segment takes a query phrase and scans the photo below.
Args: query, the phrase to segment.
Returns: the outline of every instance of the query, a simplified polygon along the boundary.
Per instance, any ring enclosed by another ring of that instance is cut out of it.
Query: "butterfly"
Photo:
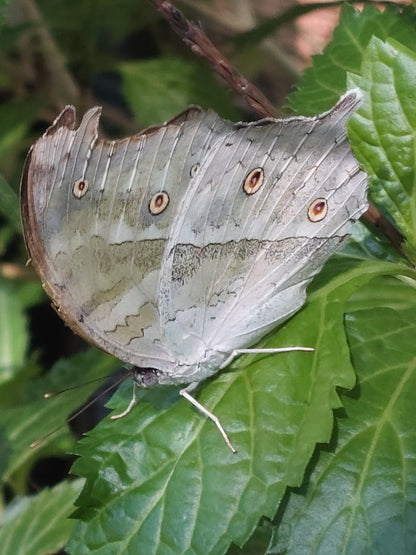
[[[327,112],[316,117],[268,118],[252,123],[230,123],[209,110],[191,107],[167,123],[122,140],[103,140],[97,135],[101,108],[90,109],[75,129],[75,108],[67,106],[29,152],[22,180],[21,205],[25,242],[32,262],[61,317],[78,335],[134,367],[134,383],[144,387],[160,384],[184,384],[180,393],[214,421],[229,445],[234,450],[219,420],[196,400],[190,393],[198,383],[216,373],[243,352],[277,352],[283,349],[251,349],[252,345],[299,309],[305,301],[307,285],[348,236],[352,222],[366,210],[367,175],[361,171],[347,141],[346,122],[361,102],[360,90],[350,90]],[[135,401],[135,397],[123,414],[128,413]]]

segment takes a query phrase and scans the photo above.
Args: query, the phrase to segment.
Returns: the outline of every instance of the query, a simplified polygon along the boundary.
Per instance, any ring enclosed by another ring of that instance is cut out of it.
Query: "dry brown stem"
[[[272,116],[276,116],[276,111],[274,107],[258,88],[251,83],[223,56],[206,35],[201,28],[187,20],[171,1],[164,0],[151,0],[156,8],[167,20],[172,28],[189,47],[191,51],[207,60],[211,67],[219,76],[241,96],[245,99],[250,106],[262,117]]]

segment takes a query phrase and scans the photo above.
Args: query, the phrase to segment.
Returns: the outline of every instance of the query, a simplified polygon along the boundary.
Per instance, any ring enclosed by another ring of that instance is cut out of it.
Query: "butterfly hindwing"
[[[173,226],[167,258],[164,262],[161,282],[163,305],[161,311],[165,337],[180,356],[192,357],[192,349],[200,350],[199,342],[209,349],[227,352],[249,345],[297,310],[304,303],[306,286],[347,235],[352,221],[358,218],[366,208],[366,175],[360,171],[346,138],[346,121],[359,103],[357,92],[352,90],[330,112],[315,118],[293,118],[285,120],[264,120],[256,124],[236,124],[233,130],[215,143],[188,189],[184,203]]]

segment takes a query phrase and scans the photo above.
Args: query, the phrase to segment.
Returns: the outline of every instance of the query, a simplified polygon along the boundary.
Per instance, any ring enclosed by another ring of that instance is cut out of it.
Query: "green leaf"
[[[416,290],[414,281],[402,276],[400,278],[384,276],[372,280],[370,283],[364,286],[349,299],[346,306],[347,311],[369,310],[376,307],[388,308],[398,311],[408,309],[409,303],[416,306]],[[405,283],[407,287],[402,286]]]
[[[276,335],[264,342],[262,346],[314,345],[315,353],[289,353],[265,357],[251,355],[239,359],[231,370],[204,385],[198,397],[199,401],[219,418],[237,449],[237,454],[231,453],[214,425],[171,389],[140,392],[140,402],[127,416],[118,421],[103,420],[78,446],[80,456],[72,471],[88,479],[77,503],[80,507],[76,515],[83,519],[74,530],[68,549],[72,553],[95,553],[111,545],[113,552],[179,553],[225,553],[232,541],[241,546],[253,532],[261,516],[273,517],[288,485],[299,485],[317,442],[327,442],[331,435],[333,422],[332,409],[341,405],[335,387],[351,388],[356,382],[343,329],[343,304],[353,291],[375,276],[385,273],[406,273],[415,277],[405,266],[375,261],[359,262],[353,260],[350,271],[336,277],[313,294],[311,302]],[[130,400],[126,383],[111,401],[111,407],[121,412]]]
[[[238,119],[238,113],[232,103],[228,93],[215,81],[211,73],[203,70],[196,64],[176,58],[160,57],[162,58],[127,63],[123,64],[120,69],[122,75],[124,92],[129,105],[138,123],[145,126],[161,124],[192,104],[198,104],[205,108],[210,108],[231,119]]]
[[[339,24],[333,34],[333,39],[322,54],[313,57],[313,66],[305,71],[301,80],[296,84],[297,90],[289,96],[290,105],[295,112],[307,115],[314,115],[330,108],[346,89],[347,73],[360,74],[361,64],[365,50],[371,38],[375,36],[383,40],[392,37],[416,51],[416,35],[411,11],[400,13],[396,7],[387,8],[383,13],[373,6],[365,6],[362,12],[347,4],[343,5]]]
[[[0,32],[1,30],[1,26],[3,23],[3,19],[4,19],[3,15],[3,11],[5,7],[9,2],[9,0],[0,0]]]
[[[32,281],[14,282],[13,285],[13,293],[18,299],[22,306],[27,309],[40,303],[45,301],[47,298],[46,294],[39,281],[37,280],[30,280]]]
[[[120,363],[112,357],[94,349],[90,349],[69,359],[57,361],[50,373],[39,378],[28,377],[24,382],[21,378],[0,387],[0,409],[2,416],[0,424],[0,436],[3,440],[1,470],[6,481],[18,470],[46,453],[57,452],[61,453],[64,447],[68,449],[72,443],[69,439],[67,426],[65,426],[66,418],[84,403],[87,398],[100,384],[95,383],[84,385],[49,399],[44,399],[44,393],[55,392],[94,380],[106,377],[120,367]],[[63,426],[56,433],[44,439],[36,449],[29,448],[32,442],[43,438],[59,426]]]
[[[406,249],[411,258],[416,262],[416,191],[415,187],[416,163],[415,155],[416,141],[416,117],[414,109],[416,97],[416,54],[395,42],[394,45],[372,38],[364,55],[360,76],[350,76],[348,86],[359,86],[366,94],[364,103],[358,114],[350,121],[349,132],[354,145],[357,158],[365,167],[371,178],[371,192],[373,200],[392,216],[407,240]]]
[[[24,139],[28,132],[29,127],[35,119],[37,114],[36,104],[33,102],[26,101],[24,102],[11,101],[0,104],[0,169],[6,176],[10,172],[15,165],[17,155]]]
[[[14,190],[10,186],[0,174],[0,212],[16,232],[21,233],[20,213],[19,208],[19,201],[18,196]]]
[[[120,56],[120,48],[126,53],[126,41],[130,41],[134,35],[136,41],[143,40],[138,31],[143,30],[144,41],[148,38],[152,41],[152,23],[158,19],[158,14],[147,1],[140,0],[134,3],[130,0],[118,0],[116,8],[113,0],[70,2],[66,0],[42,0],[42,16],[54,39],[67,60],[78,65],[76,73],[81,80],[90,79],[94,73],[101,71],[108,71],[110,66],[112,71]],[[148,44],[139,43],[138,49],[147,51]],[[88,34],[80,35],[80,29],[88,29]],[[132,52],[131,47],[127,51]],[[82,73],[88,70],[88,74]]]
[[[382,297],[386,298],[391,290],[391,279],[378,278],[376,283],[371,281],[366,288],[377,288],[381,295],[373,304],[349,313],[346,317],[346,328],[354,365],[358,376],[358,385],[348,396],[344,396],[345,415],[337,420],[336,450],[320,453],[319,461],[311,476],[306,495],[292,493],[269,553],[301,554],[306,553],[392,553],[399,554],[414,553],[416,549],[416,505],[414,491],[414,477],[416,473],[416,428],[413,417],[416,388],[416,371],[414,339],[416,332],[416,297],[414,287],[396,280],[396,289],[403,302],[393,309],[382,306]],[[349,307],[357,306],[354,300]]]
[[[376,259],[381,260],[400,262],[402,261],[402,257],[386,238],[380,235],[375,236],[366,226],[359,221],[353,227],[350,240],[340,253],[335,254],[336,257],[345,255],[349,257],[356,258],[360,260]]]
[[[0,0],[0,36],[1,36],[3,28],[3,22],[4,18],[3,15],[3,11],[8,2],[8,0]]]
[[[28,327],[27,318],[22,305],[19,299],[10,286],[4,279],[0,279],[0,384],[9,380],[18,373],[25,362],[29,339],[27,325]]]
[[[0,552],[4,555],[28,554],[33,555],[43,555],[47,553],[55,553],[64,547],[75,521],[68,518],[73,508],[73,503],[81,487],[82,479],[69,482],[64,482],[51,489],[45,489],[35,496],[18,498],[11,503],[3,514],[0,524]]]

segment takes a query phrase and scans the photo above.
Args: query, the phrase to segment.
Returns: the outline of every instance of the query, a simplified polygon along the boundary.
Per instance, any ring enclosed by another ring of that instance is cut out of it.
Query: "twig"
[[[237,69],[216,48],[200,27],[188,21],[172,2],[165,0],[150,0],[156,8],[167,20],[172,28],[190,48],[196,54],[206,59],[214,71],[219,75],[240,95],[245,98],[249,105],[262,117],[275,117],[277,113],[274,107],[262,93],[255,86],[245,79]],[[378,229],[401,255],[405,255],[402,246],[405,238],[378,209],[375,205],[370,202],[368,211],[362,216],[363,220]]]
[[[277,113],[274,107],[264,95],[237,70],[219,51],[212,43],[200,27],[188,21],[172,2],[165,0],[151,0],[156,9],[166,18],[172,28],[190,48],[192,52],[206,59],[214,71],[228,83],[239,95],[243,97],[254,110],[263,117],[272,116],[276,116]]]

